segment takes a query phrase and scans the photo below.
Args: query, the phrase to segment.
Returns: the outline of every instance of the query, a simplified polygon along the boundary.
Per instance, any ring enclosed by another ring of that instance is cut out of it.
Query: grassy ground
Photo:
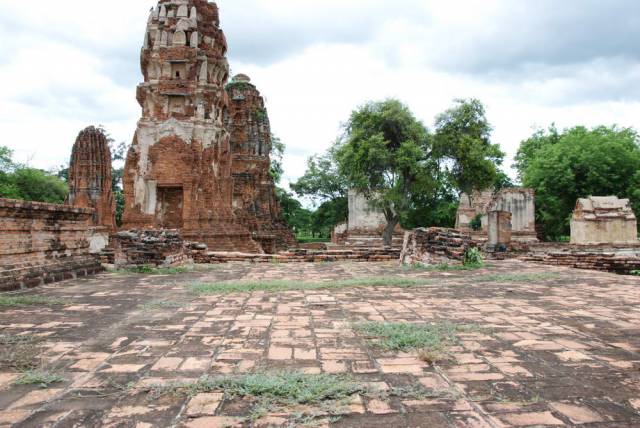
[[[471,271],[480,269],[486,267],[490,267],[482,264],[466,265],[456,265],[445,263],[434,265],[426,265],[419,263],[415,263],[417,264],[405,265],[405,270],[420,271]]]
[[[181,308],[187,305],[188,303],[183,301],[163,300],[153,300],[149,302],[138,306],[139,308],[147,311],[171,308]]]
[[[6,369],[24,372],[37,368],[40,364],[39,356],[42,351],[42,343],[44,339],[38,336],[30,335],[22,335],[0,334],[0,369]]]
[[[521,282],[532,282],[548,280],[557,278],[560,276],[555,273],[536,273],[534,274],[495,274],[480,276],[475,279],[478,282],[491,282],[498,283]]]
[[[211,294],[223,294],[249,292],[259,291],[274,292],[300,290],[335,289],[374,286],[403,287],[415,287],[428,285],[432,282],[426,279],[415,278],[382,277],[380,278],[374,278],[354,279],[326,282],[306,282],[290,280],[270,281],[242,282],[198,283],[191,284],[192,290],[198,294],[204,295]]]
[[[25,372],[12,383],[15,385],[38,385],[42,388],[47,388],[53,384],[63,382],[65,381],[65,378],[58,374],[50,371],[42,370],[30,370]]]
[[[47,306],[62,305],[66,303],[64,300],[40,296],[7,295],[0,295],[0,307],[14,307],[27,306],[42,305]]]
[[[158,268],[150,266],[140,266],[134,268],[126,269],[125,272],[130,273],[144,274],[155,275],[173,275],[186,273],[194,271],[193,267],[185,266],[170,268]]]

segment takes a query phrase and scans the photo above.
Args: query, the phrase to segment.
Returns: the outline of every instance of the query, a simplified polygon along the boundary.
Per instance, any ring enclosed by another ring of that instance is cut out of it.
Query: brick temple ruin
[[[106,135],[101,129],[90,126],[80,132],[73,146],[69,167],[69,193],[65,201],[65,205],[79,208],[89,208],[94,210],[89,226],[89,237],[90,249],[92,253],[97,253],[104,249],[109,243],[109,235],[116,230],[115,203],[113,192],[111,153]]]
[[[97,128],[90,126],[80,132],[73,146],[69,169],[69,193],[65,203],[68,205],[80,208],[94,208],[92,222],[93,226],[100,226],[112,231],[116,229],[115,210],[115,203],[112,190],[112,165],[110,148],[105,134]]]
[[[460,204],[456,217],[456,229],[471,233],[475,237],[479,239],[486,239],[489,234],[489,213],[494,211],[511,213],[511,239],[521,242],[537,242],[537,238],[535,222],[535,193],[534,189],[518,188],[506,188],[496,192],[488,190],[480,192],[474,192],[471,198],[463,193],[460,199]],[[472,231],[471,222],[478,215],[481,220],[481,229]]]
[[[233,197],[232,203],[236,219],[250,230],[255,241],[259,242],[265,252],[270,253],[296,246],[297,242],[293,233],[283,219],[279,202],[277,197],[274,179],[271,174],[271,155],[272,147],[270,122],[263,98],[248,76],[240,74],[233,78],[231,83],[226,87],[230,100],[226,126],[230,134],[232,161]]]
[[[144,81],[138,86],[137,99],[142,108],[142,115],[126,160],[124,179],[125,207],[123,222],[124,229],[179,229],[186,240],[206,243],[212,250],[253,252],[272,251],[276,244],[293,243],[292,235],[281,227],[277,203],[273,197],[271,184],[265,184],[264,171],[268,169],[268,153],[253,154],[250,160],[244,162],[242,152],[231,148],[231,137],[227,125],[232,124],[235,136],[234,147],[246,147],[256,143],[262,144],[262,150],[270,149],[269,141],[263,137],[267,129],[262,129],[257,137],[252,133],[265,125],[246,121],[247,129],[242,131],[243,122],[229,121],[229,98],[225,88],[229,74],[229,66],[226,58],[227,44],[220,23],[217,5],[203,0],[175,1],[161,0],[150,14],[141,55],[141,65]],[[247,168],[255,168],[249,175],[261,187],[245,190],[242,183],[234,183]],[[258,95],[250,103],[233,106],[235,114],[242,116],[241,109],[259,107]],[[267,242],[267,249],[261,246],[260,241]],[[273,219],[274,228],[266,226]],[[242,163],[234,167],[234,159]]]
[[[609,197],[596,197],[582,198],[578,200],[571,221],[571,243],[581,245],[616,244],[638,244],[636,216],[630,205],[629,199],[620,199],[614,196]]]

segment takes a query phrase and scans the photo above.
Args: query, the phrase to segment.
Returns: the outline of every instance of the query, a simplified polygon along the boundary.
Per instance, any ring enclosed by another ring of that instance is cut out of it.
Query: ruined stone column
[[[115,203],[112,191],[112,169],[111,154],[106,136],[102,131],[91,126],[80,132],[73,147],[69,169],[69,194],[66,201],[66,205],[81,208],[91,208],[95,209],[92,220],[93,226],[105,227],[109,231],[116,230],[115,213]]]
[[[124,179],[125,206],[124,227],[142,229],[179,229],[186,239],[205,243],[214,250],[260,251],[260,246],[252,238],[248,229],[237,223],[232,210],[231,150],[229,144],[229,134],[224,125],[224,118],[227,113],[228,99],[224,87],[227,81],[229,68],[226,58],[227,44],[220,26],[217,5],[204,0],[161,0],[150,13],[141,54],[141,65],[144,81],[137,88],[137,99],[142,108],[142,115],[126,160]]]
[[[233,196],[233,207],[237,218],[253,233],[254,239],[260,243],[265,252],[270,253],[297,245],[296,238],[283,219],[279,202],[276,195],[274,180],[270,173],[271,164],[270,157],[272,147],[270,123],[264,101],[256,87],[251,82],[248,76],[239,73],[226,88],[230,101],[227,129],[230,133],[230,140],[232,156]]]

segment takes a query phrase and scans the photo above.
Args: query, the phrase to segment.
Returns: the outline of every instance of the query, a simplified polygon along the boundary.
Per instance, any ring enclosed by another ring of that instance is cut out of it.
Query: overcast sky
[[[520,141],[530,135],[535,127],[609,124],[640,128],[640,0],[219,0],[222,26],[227,38],[232,73],[247,73],[266,98],[273,131],[286,143],[285,178],[292,181],[303,173],[307,156],[324,151],[340,133],[340,126],[355,107],[367,101],[395,97],[403,100],[428,127],[436,115],[450,106],[454,98],[479,98],[487,107],[489,119],[495,129],[493,139],[512,157]],[[135,99],[135,87],[141,80],[139,55],[149,10],[156,2],[144,0],[112,0],[107,3],[83,0],[46,0],[18,1],[0,0],[0,81],[4,82],[0,98],[0,143],[15,150],[15,159],[44,169],[68,162],[70,149],[81,128],[102,123],[117,141],[130,143],[141,111]]]

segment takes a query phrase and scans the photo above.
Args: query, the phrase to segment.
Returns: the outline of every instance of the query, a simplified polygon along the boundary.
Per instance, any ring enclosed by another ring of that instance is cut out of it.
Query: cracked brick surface
[[[502,261],[480,271],[440,272],[405,270],[392,263],[328,263],[289,265],[232,264],[200,267],[193,273],[166,276],[109,274],[45,286],[30,293],[66,300],[64,306],[0,308],[0,326],[3,334],[43,336],[43,364],[63,375],[66,381],[47,388],[13,385],[17,372],[0,365],[0,426],[41,427],[105,426],[110,427],[288,426],[290,414],[267,414],[253,422],[246,419],[249,403],[224,397],[219,391],[187,397],[171,394],[150,400],[149,385],[196,379],[205,374],[217,375],[283,368],[315,373],[344,373],[381,391],[419,385],[430,393],[420,397],[356,396],[348,403],[348,414],[336,422],[320,415],[317,426],[356,427],[456,427],[567,426],[606,427],[640,426],[640,279],[596,272],[544,267],[513,261]],[[415,353],[384,352],[353,331],[351,323],[363,321],[420,322],[447,321],[478,326],[477,330],[459,334],[459,342],[451,348],[451,360],[432,366],[420,360]],[[195,281],[290,279],[304,281],[381,277],[427,277],[428,285],[412,288],[374,287],[200,296],[191,293],[189,285]]]

